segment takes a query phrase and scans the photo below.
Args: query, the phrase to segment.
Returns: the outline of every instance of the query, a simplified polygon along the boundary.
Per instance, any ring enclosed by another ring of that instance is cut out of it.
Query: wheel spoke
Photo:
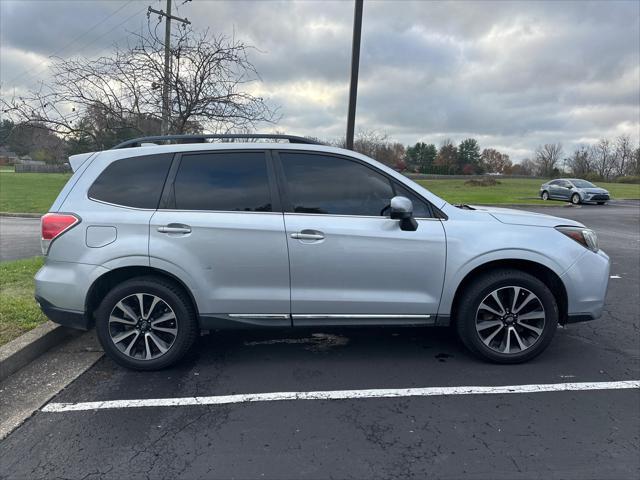
[[[500,324],[499,328],[497,328],[494,332],[484,339],[483,340],[484,343],[488,346],[490,346],[491,341],[494,339],[497,334],[503,330],[504,326],[505,325]]]
[[[139,336],[139,332],[136,331],[136,332],[135,336],[129,344],[124,352],[125,354],[130,356],[132,348],[136,342]]]
[[[151,326],[152,330],[157,331],[168,333],[174,336],[177,335],[177,328],[169,328],[163,327]]]
[[[128,316],[132,319],[137,321],[138,317],[132,309],[128,306],[123,303],[123,301],[121,301],[116,304],[116,308],[117,307],[121,310]]]
[[[142,315],[144,319],[148,319],[151,315],[152,314],[154,309],[159,302],[160,302],[160,298],[155,296],[154,296],[151,304],[147,313]]]
[[[488,321],[480,323],[477,325],[477,329],[479,332],[491,328],[498,326],[503,324],[503,322],[499,320],[494,320],[496,321]]]
[[[516,312],[516,306],[517,302],[521,289],[520,287],[513,287],[513,296],[511,310],[512,312]]]
[[[140,293],[139,292],[136,296],[138,300],[139,306],[139,313],[140,317],[145,318],[144,315],[144,294]]]
[[[532,326],[527,324],[520,321],[518,321],[518,325],[519,325],[530,330],[534,332],[539,336],[542,334],[543,330],[543,329],[535,327]]]
[[[150,322],[152,326],[154,326],[158,324],[166,321],[175,319],[175,314],[172,312],[168,312],[166,313],[160,317]]]
[[[145,360],[147,360],[151,359],[151,351],[149,343],[149,334],[146,334],[144,337],[145,349],[146,351],[145,356]]]
[[[515,328],[513,328],[512,331],[517,341],[521,351],[525,350],[527,348],[525,344],[523,342],[520,336]]]
[[[137,322],[134,320],[128,320],[124,318],[122,318],[116,317],[112,315],[109,319],[109,323],[120,323],[128,325],[136,325]]]
[[[502,316],[502,313],[494,309],[483,302],[483,303],[480,304],[479,310],[484,310],[488,311],[493,314],[497,316]]]
[[[161,353],[165,353],[168,350],[169,346],[168,344],[151,332],[147,333],[147,338],[150,338],[161,352]]]
[[[490,294],[500,309],[500,313],[499,311],[498,315],[503,315],[507,312],[506,311],[497,293],[497,291],[495,291]]]
[[[503,353],[505,353],[509,354],[510,352],[510,346],[511,328],[508,328],[506,332],[506,342],[504,350],[503,348]]]
[[[521,320],[543,319],[544,319],[546,314],[542,311],[534,311],[527,313],[518,315],[518,319]]]
[[[520,311],[532,300],[537,298],[533,293],[529,293],[529,294],[521,304],[518,308],[513,310],[514,313],[518,313]]]
[[[124,332],[114,337],[112,337],[113,342],[117,344],[134,334],[135,334],[139,333],[135,330],[131,330]]]

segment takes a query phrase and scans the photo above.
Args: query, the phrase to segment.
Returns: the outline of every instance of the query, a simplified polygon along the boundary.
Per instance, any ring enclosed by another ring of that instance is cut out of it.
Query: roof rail
[[[226,140],[249,139],[263,139],[286,140],[290,143],[305,144],[321,144],[320,142],[310,139],[298,136],[275,134],[204,134],[200,135],[176,135],[150,136],[137,138],[125,141],[111,148],[112,149],[118,149],[141,146],[142,143],[168,142],[179,143],[207,143],[206,140],[213,139]]]

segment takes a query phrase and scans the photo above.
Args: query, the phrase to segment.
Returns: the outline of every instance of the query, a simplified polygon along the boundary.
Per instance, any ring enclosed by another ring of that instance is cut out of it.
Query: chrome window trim
[[[155,211],[162,212],[170,212],[193,213],[214,213],[237,214],[257,214],[282,215],[282,212],[270,212],[248,211],[237,211],[215,210],[197,210],[175,209],[170,209],[162,208]]]
[[[314,213],[292,212],[285,212],[284,215],[307,216],[313,216],[336,217],[342,217],[363,218],[367,218],[385,220],[394,220],[387,216],[376,216],[362,215],[340,214],[330,214]],[[441,218],[433,217],[413,217],[417,220],[428,220],[441,221]]]
[[[143,211],[149,211],[153,212],[157,210],[153,208],[146,208],[136,207],[119,204],[107,202],[102,200],[96,199],[87,195],[87,199],[92,201],[106,205],[134,210]]]

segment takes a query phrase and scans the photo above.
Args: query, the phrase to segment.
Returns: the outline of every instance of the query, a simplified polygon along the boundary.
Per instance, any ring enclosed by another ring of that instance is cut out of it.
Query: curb
[[[74,335],[75,330],[67,328],[49,321],[43,324],[0,347],[0,381],[5,379],[18,370],[25,366],[48,350],[64,340]]]
[[[6,217],[27,218],[40,218],[45,214],[37,213],[24,213],[4,212],[0,212],[0,217]]]

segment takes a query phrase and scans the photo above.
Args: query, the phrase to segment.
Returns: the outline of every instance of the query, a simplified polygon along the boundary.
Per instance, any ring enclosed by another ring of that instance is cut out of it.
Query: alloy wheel
[[[476,331],[483,343],[493,351],[503,354],[517,354],[530,348],[541,338],[545,325],[545,311],[541,301],[534,293],[522,287],[516,286],[508,286],[496,289],[487,295],[477,308],[475,322]]]
[[[167,353],[175,342],[178,332],[178,325],[176,316],[172,308],[160,297],[146,293],[135,293],[124,298],[117,302],[110,314],[108,327],[111,340],[116,347],[125,355],[137,360],[150,360],[158,358]]]

